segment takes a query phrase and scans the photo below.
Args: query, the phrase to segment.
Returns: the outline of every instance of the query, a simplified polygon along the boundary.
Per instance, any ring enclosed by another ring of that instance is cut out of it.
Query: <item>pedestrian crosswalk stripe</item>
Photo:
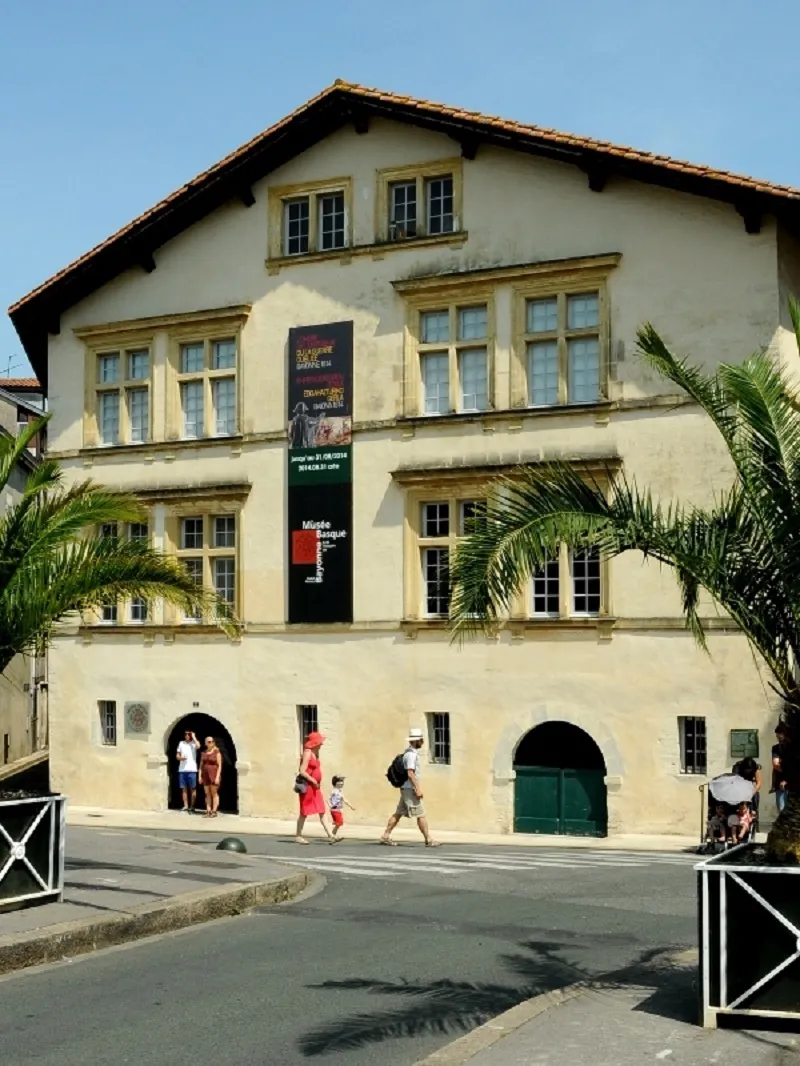
[[[355,864],[347,863],[345,859],[338,861],[334,860],[314,859],[307,861],[296,859],[287,859],[281,858],[280,861],[287,864],[320,871],[341,873],[367,877],[390,877],[401,876],[401,871],[382,868],[370,868]]]
[[[415,853],[409,849],[391,853],[321,855],[311,853],[307,857],[278,858],[287,864],[325,872],[361,877],[396,877],[406,873],[424,872],[455,876],[463,873],[499,871],[514,872],[533,872],[539,869],[586,870],[606,867],[619,869],[647,867],[660,864],[651,853],[634,852],[624,853],[600,851],[564,852],[552,850],[517,856],[506,853],[449,853],[432,855],[422,852],[417,848]],[[661,856],[660,865],[666,861],[686,867],[694,860],[694,856]]]

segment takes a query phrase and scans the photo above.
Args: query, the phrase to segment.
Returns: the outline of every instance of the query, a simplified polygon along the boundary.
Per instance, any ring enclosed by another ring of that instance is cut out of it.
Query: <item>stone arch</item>
[[[193,711],[176,719],[164,734],[164,749],[167,759],[167,807],[179,810],[182,804],[178,786],[176,753],[178,743],[187,729],[193,731],[202,745],[206,736],[214,736],[223,754],[222,782],[220,789],[220,812],[238,814],[239,810],[239,788],[236,743],[225,725],[214,716],[198,711]],[[202,804],[202,790],[198,787],[198,803]]]
[[[496,746],[492,766],[495,783],[514,780],[514,756],[524,737],[539,725],[549,722],[564,722],[579,728],[594,740],[601,752],[605,763],[607,777],[616,781],[624,777],[624,765],[616,740],[601,718],[589,709],[577,709],[571,706],[560,705],[552,707],[541,703],[530,708],[527,714],[520,714],[506,726]]]

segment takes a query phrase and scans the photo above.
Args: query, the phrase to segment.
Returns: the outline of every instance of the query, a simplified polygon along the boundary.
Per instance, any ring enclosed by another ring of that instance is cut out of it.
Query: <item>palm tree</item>
[[[686,624],[701,648],[706,649],[706,636],[697,603],[703,588],[736,623],[767,670],[771,687],[783,701],[782,715],[788,732],[781,762],[790,797],[769,836],[768,849],[773,858],[800,862],[800,479],[800,406],[790,378],[767,351],[758,352],[740,365],[721,364],[714,375],[707,375],[672,353],[649,323],[638,331],[639,352],[650,365],[694,400],[712,420],[728,451],[734,470],[733,484],[706,508],[656,500],[650,490],[609,469],[605,481],[587,478],[576,466],[562,462],[523,467],[490,486],[488,511],[475,520],[454,556],[451,568],[451,626],[458,640],[477,630],[495,630],[510,607],[514,596],[564,543],[574,549],[594,548],[606,559],[634,550],[671,568],[679,585]],[[791,320],[800,346],[800,304],[790,299]]]
[[[141,504],[131,495],[115,492],[88,481],[64,488],[60,466],[53,460],[45,459],[30,473],[20,499],[0,515],[0,673],[20,652],[35,653],[47,645],[58,623],[66,617],[122,598],[161,599],[190,613],[201,611],[214,615],[221,627],[229,631],[235,627],[228,607],[209,591],[197,586],[189,572],[175,560],[133,540],[101,535],[98,530],[107,525],[140,522],[145,518]],[[17,438],[0,436],[0,495],[5,489],[15,469],[24,469],[28,445],[44,426],[46,418],[29,425]]]

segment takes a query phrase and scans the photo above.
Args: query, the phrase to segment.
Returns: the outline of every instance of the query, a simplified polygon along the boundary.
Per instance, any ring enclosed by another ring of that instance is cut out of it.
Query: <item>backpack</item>
[[[387,769],[386,776],[391,785],[396,788],[402,787],[408,781],[408,772],[404,764],[404,753],[396,755]]]

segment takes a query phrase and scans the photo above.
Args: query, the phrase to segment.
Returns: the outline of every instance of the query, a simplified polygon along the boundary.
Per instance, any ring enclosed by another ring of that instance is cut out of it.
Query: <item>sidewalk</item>
[[[197,815],[191,816],[178,811],[135,811],[112,808],[77,807],[67,804],[67,818],[69,825],[150,830],[208,832],[220,836],[231,834],[239,836],[256,835],[294,837],[295,821],[228,815],[221,815],[213,821]],[[697,836],[620,834],[604,838],[521,834],[486,834],[441,830],[432,828],[436,839],[447,844],[483,846],[555,847],[605,849],[627,851],[651,851],[674,852],[697,848]],[[375,840],[384,832],[385,825],[360,825],[348,820],[346,836],[348,840]],[[419,841],[419,833],[416,827],[404,828],[400,825],[393,834],[395,840]]]
[[[254,906],[280,902],[295,897],[312,882],[309,875],[261,858],[208,850],[180,842],[96,826],[92,828],[70,827],[66,842],[64,901],[0,913],[0,973],[59,959],[224,916],[238,914]],[[217,836],[225,836],[217,819]]]
[[[663,1063],[667,1066],[789,1066],[800,1061],[800,1037],[787,1034],[736,1030],[703,1030],[686,1017],[686,1001],[678,1011],[673,1003],[663,1001],[663,989],[641,988],[590,988],[548,993],[519,1006],[416,1064],[420,1066],[564,1066],[573,1063],[590,1063],[594,1066],[640,1066]]]

